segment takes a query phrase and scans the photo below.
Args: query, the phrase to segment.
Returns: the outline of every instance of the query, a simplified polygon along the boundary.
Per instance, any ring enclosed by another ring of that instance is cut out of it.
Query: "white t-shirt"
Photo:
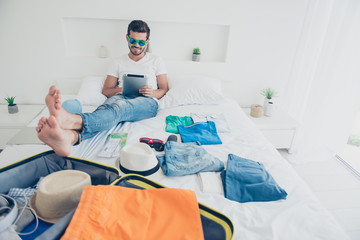
[[[166,74],[166,70],[165,65],[163,59],[151,53],[147,53],[143,58],[136,62],[129,58],[127,54],[114,61],[110,67],[107,74],[118,78],[118,86],[122,88],[122,79],[123,75],[128,74],[135,74],[146,75],[148,80],[148,85],[152,86],[153,89],[158,89],[157,81],[156,76],[163,74]]]

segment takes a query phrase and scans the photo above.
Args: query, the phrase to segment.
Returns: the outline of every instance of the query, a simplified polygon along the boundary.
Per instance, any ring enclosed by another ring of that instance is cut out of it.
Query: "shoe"
[[[170,135],[167,140],[168,141],[172,141],[177,142],[177,136],[175,135]]]

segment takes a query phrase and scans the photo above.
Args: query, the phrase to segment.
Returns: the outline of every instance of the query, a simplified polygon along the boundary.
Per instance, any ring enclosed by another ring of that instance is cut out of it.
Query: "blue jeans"
[[[167,141],[165,145],[165,155],[158,155],[156,156],[165,175],[170,176],[181,176],[193,174],[200,172],[220,171],[224,169],[224,165],[222,161],[217,158],[209,153],[197,142],[183,143],[171,141]]]
[[[129,98],[119,94],[109,98],[92,113],[79,113],[83,120],[83,130],[80,134],[81,136],[81,140],[91,138],[97,134],[98,132],[111,129],[114,126],[121,122],[127,121],[131,122],[138,121],[156,116],[158,105],[157,101],[152,98],[142,96],[134,98]]]

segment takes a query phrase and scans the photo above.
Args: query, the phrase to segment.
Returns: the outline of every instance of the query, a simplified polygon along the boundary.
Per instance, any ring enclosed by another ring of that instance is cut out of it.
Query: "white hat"
[[[55,223],[78,205],[84,187],[91,184],[91,180],[90,175],[84,172],[75,170],[61,170],[53,173],[43,178],[39,185],[37,192],[32,196],[29,203],[31,208],[34,209],[39,218],[46,222]]]
[[[147,176],[151,175],[155,173],[160,169],[160,165],[153,151],[150,146],[144,143],[138,142],[136,143],[127,143],[123,149],[121,150],[119,163],[119,169],[125,174],[138,174],[143,176]]]

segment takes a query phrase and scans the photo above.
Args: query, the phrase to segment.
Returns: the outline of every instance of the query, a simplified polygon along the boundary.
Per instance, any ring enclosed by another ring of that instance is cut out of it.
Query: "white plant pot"
[[[14,105],[8,105],[8,112],[11,114],[17,113],[18,111],[18,107],[15,103]]]
[[[200,60],[200,54],[192,54],[192,61],[194,61],[199,62]]]
[[[264,114],[265,116],[269,116],[269,117],[273,115],[274,109],[274,104],[272,100],[273,99],[269,99],[265,98],[264,101]]]

